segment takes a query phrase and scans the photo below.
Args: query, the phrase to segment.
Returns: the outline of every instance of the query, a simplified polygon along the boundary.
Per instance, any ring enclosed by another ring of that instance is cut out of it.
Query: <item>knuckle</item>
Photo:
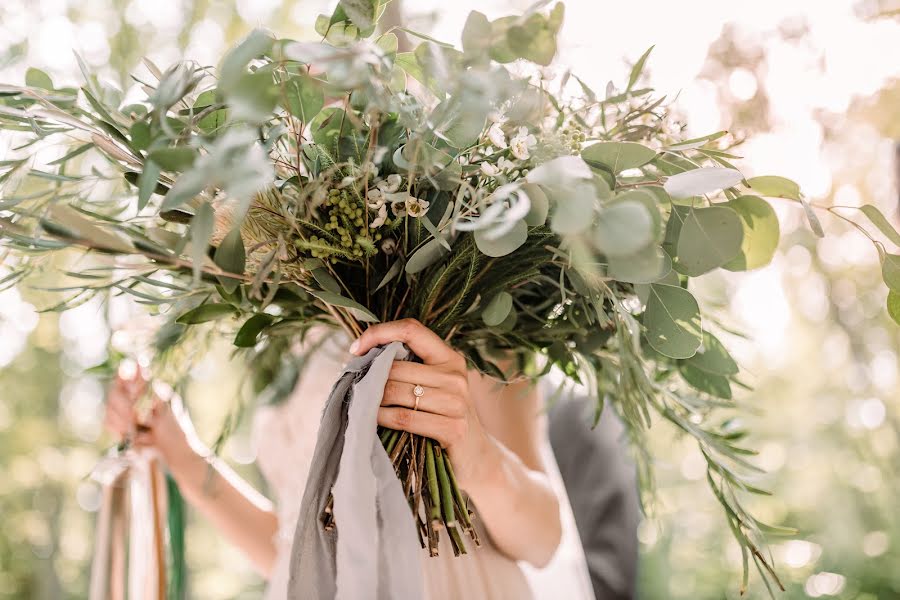
[[[465,439],[468,429],[466,421],[462,419],[455,419],[447,426],[447,445],[454,445]]]
[[[396,409],[393,411],[393,419],[396,424],[398,428],[403,429],[407,428],[411,424],[412,418],[411,411],[406,410],[402,409]]]

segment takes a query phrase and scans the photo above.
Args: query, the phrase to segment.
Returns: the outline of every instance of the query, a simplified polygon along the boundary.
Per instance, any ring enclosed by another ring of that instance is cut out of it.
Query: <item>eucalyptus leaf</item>
[[[599,250],[607,256],[622,257],[632,255],[650,245],[656,238],[653,218],[646,205],[634,199],[627,199],[607,205],[597,213],[594,240]]]
[[[45,90],[53,90],[54,88],[52,80],[45,72],[33,67],[29,67],[26,72],[25,81],[26,86],[44,89]]]
[[[706,195],[727,188],[735,186],[743,180],[742,174],[737,170],[719,167],[704,167],[677,174],[668,178],[664,185],[665,190],[672,198],[685,198]]]
[[[411,275],[416,274],[440,260],[447,252],[440,239],[431,239],[415,251],[408,259],[405,266],[405,272]]]
[[[191,254],[193,278],[196,284],[200,279],[200,276],[207,258],[207,249],[209,244],[209,240],[213,232],[214,228],[215,215],[214,210],[210,204],[204,202],[198,208],[191,222],[190,232],[192,253]]]
[[[184,171],[192,166],[198,155],[197,150],[193,148],[181,146],[177,147],[163,148],[149,152],[149,158],[161,168],[167,171],[174,171],[179,172]]]
[[[582,149],[581,156],[590,166],[600,166],[609,170],[615,174],[628,169],[641,167],[654,159],[657,154],[654,150],[634,142],[599,142]]]
[[[635,284],[647,284],[664,280],[672,270],[672,261],[668,254],[657,246],[652,245],[635,254],[621,257],[615,256],[607,256],[607,273],[609,277],[617,281]]]
[[[890,316],[896,324],[900,325],[900,294],[891,290],[888,294],[886,302],[887,309]]]
[[[508,317],[513,307],[513,297],[507,292],[501,291],[490,300],[482,312],[482,318],[485,324],[492,327],[502,324]]]
[[[677,243],[678,269],[689,276],[701,275],[721,266],[735,258],[741,251],[743,240],[743,224],[737,213],[730,208],[720,205],[704,208],[699,208],[691,210],[681,229]]]
[[[727,400],[732,399],[732,393],[730,381],[727,377],[705,371],[695,367],[692,363],[688,361],[679,365],[679,370],[685,381],[698,391],[709,394],[713,396]]]
[[[550,205],[547,195],[538,185],[531,183],[524,183],[521,188],[522,192],[525,193],[529,201],[529,212],[524,218],[527,225],[532,227],[537,226],[543,226],[546,222]]]
[[[379,0],[340,0],[339,4],[346,14],[349,19],[361,30],[365,30],[374,26],[376,18]]]
[[[865,204],[858,208],[879,230],[886,237],[897,246],[900,246],[900,235],[894,227],[881,211],[873,205],[869,204]]]
[[[151,196],[156,190],[161,170],[157,163],[148,159],[145,163],[142,171],[138,179],[138,211],[143,210],[147,205]]]
[[[680,359],[690,358],[696,353],[702,342],[702,331],[699,307],[693,295],[682,287],[659,284],[652,284],[643,321],[648,342],[657,352],[671,358]]]
[[[777,249],[780,238],[780,226],[776,213],[770,204],[761,198],[754,196],[742,196],[721,205],[734,210],[740,217],[743,229],[743,237],[739,254],[733,259],[727,262],[723,266],[726,270],[737,271],[752,270],[766,265],[770,263]]]
[[[219,68],[219,87],[224,93],[232,90],[238,83],[244,74],[249,63],[254,59],[269,52],[272,46],[273,38],[267,33],[260,29],[256,29],[224,56]]]
[[[704,331],[702,345],[696,354],[685,362],[691,367],[713,375],[726,376],[736,375],[739,371],[738,366],[725,347],[717,338],[708,332]]]
[[[320,86],[307,77],[295,76],[282,84],[282,102],[286,110],[303,123],[310,123],[324,107],[324,93]]]
[[[797,183],[789,179],[778,176],[757,176],[747,180],[748,186],[761,196],[785,198],[799,201],[801,197],[800,187]]]
[[[239,226],[235,227],[225,236],[216,249],[213,259],[216,265],[227,272],[239,275],[244,273],[246,258],[245,250]],[[228,277],[219,277],[219,282],[225,290],[231,293],[240,285],[240,280]]]
[[[883,259],[882,264],[882,276],[885,283],[892,291],[900,293],[900,255],[886,254]]]
[[[253,315],[247,319],[238,331],[233,342],[236,347],[253,347],[258,343],[259,335],[275,320],[274,316],[264,313],[259,313]]]
[[[216,320],[228,315],[232,315],[236,314],[236,310],[233,305],[226,303],[211,303],[201,305],[181,315],[176,319],[176,323],[187,325],[192,325],[199,324]]]
[[[378,322],[379,320],[371,311],[359,303],[340,295],[326,291],[312,290],[308,290],[308,293],[329,305],[335,306],[348,309],[353,316],[360,321],[369,322]]]
[[[477,248],[484,254],[491,257],[500,257],[508,255],[520,247],[527,241],[528,233],[528,226],[523,219],[518,221],[505,233],[498,237],[492,237],[489,230],[477,230],[473,233]]]

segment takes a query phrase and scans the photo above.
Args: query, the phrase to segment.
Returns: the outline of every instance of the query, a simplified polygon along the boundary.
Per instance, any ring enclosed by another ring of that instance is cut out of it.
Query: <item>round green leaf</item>
[[[632,255],[645,248],[653,242],[656,236],[653,218],[646,205],[631,198],[606,205],[598,214],[594,235],[595,242],[599,250],[608,257],[613,256],[620,257]]]
[[[596,198],[596,193],[593,186],[590,182],[578,182],[567,188],[553,188],[552,193],[554,200],[554,208],[551,220],[551,228],[554,232],[565,235],[579,233],[590,227],[593,221]]]
[[[671,358],[682,359],[690,358],[696,353],[702,342],[702,331],[699,307],[691,293],[681,287],[661,284],[652,284],[643,321],[648,342],[659,353]]]
[[[500,236],[495,238],[490,236],[490,230],[475,230],[474,235],[475,243],[479,250],[484,254],[491,257],[497,257],[506,256],[517,249],[524,244],[527,239],[528,231],[528,227],[524,220],[519,220],[510,230]]]
[[[653,150],[640,144],[632,142],[599,142],[585,148],[581,154],[582,158],[593,166],[601,166],[615,173],[632,168],[636,168],[648,163],[656,157],[657,153]]]
[[[668,276],[672,269],[672,260],[659,246],[650,246],[635,254],[624,257],[611,256],[607,258],[607,273],[609,277],[618,281],[636,284],[647,284],[659,281]]]
[[[530,183],[526,183],[522,185],[521,190],[527,195],[530,202],[530,208],[528,214],[524,217],[525,221],[528,226],[543,226],[546,222],[549,210],[549,200],[545,192],[538,185]]]
[[[743,196],[723,204],[736,212],[741,220],[743,231],[743,238],[739,254],[733,259],[722,266],[732,271],[741,271],[755,269],[766,265],[770,263],[778,246],[780,235],[780,226],[776,213],[769,203],[757,196]]]
[[[324,93],[320,86],[307,77],[296,76],[282,84],[282,104],[291,114],[305,124],[311,122],[324,106]]]
[[[502,291],[493,297],[482,312],[482,318],[486,325],[491,326],[497,326],[504,322],[507,318],[513,306],[513,298],[508,292]]]
[[[736,257],[741,250],[743,238],[743,228],[741,220],[735,211],[727,207],[719,205],[714,207],[692,209],[681,229],[677,244],[678,268],[684,273],[691,276],[701,275],[721,266]]]

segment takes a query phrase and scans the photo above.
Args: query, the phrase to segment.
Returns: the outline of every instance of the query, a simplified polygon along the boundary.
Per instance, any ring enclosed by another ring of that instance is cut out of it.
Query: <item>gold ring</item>
[[[413,411],[417,411],[418,410],[420,398],[424,395],[425,389],[420,385],[415,385],[413,392],[415,398]]]

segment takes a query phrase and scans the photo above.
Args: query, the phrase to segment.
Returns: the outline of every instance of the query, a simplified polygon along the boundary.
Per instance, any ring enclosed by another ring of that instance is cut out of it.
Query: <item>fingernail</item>
[[[349,352],[353,354],[357,354],[358,350],[359,350],[360,344],[359,340],[357,338],[351,345],[349,349]]]

